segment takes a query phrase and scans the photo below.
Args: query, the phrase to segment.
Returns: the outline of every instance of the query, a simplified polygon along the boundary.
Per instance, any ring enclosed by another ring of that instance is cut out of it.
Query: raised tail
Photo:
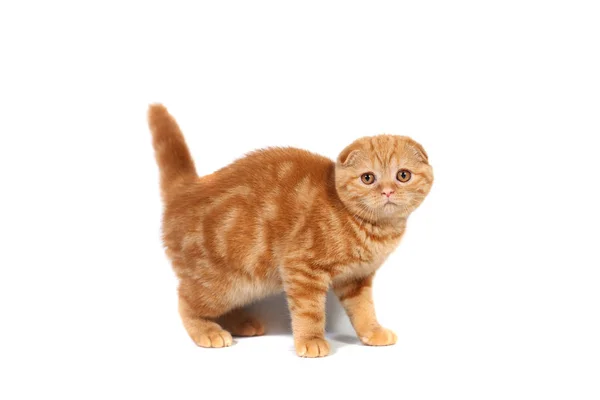
[[[194,163],[182,133],[176,121],[162,104],[153,104],[149,106],[148,115],[148,123],[153,136],[153,144],[156,159],[160,172],[160,186],[164,198],[172,186],[188,177],[196,176],[196,171]]]

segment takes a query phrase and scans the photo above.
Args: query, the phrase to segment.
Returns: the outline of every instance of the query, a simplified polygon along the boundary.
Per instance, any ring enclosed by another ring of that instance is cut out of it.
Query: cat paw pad
[[[361,340],[364,344],[372,346],[383,346],[392,345],[397,342],[397,335],[392,331],[383,327],[379,327],[365,335],[361,336]]]
[[[224,330],[218,330],[210,331],[200,334],[195,338],[195,342],[198,346],[206,348],[217,348],[228,347],[232,345],[233,341],[232,337],[230,333]]]
[[[238,325],[231,329],[234,336],[259,336],[264,335],[265,329],[262,323],[256,319],[252,318],[248,318]]]
[[[330,347],[328,342],[323,338],[313,338],[309,339],[299,339],[295,341],[295,349],[298,356],[308,358],[323,357],[328,355],[330,351]]]

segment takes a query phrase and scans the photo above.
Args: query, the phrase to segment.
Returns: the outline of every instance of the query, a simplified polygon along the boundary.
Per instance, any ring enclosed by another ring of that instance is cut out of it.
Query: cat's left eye
[[[397,180],[404,183],[409,181],[411,178],[411,172],[407,170],[399,170],[397,174]]]
[[[370,185],[375,182],[375,175],[372,173],[364,173],[363,175],[362,173],[361,180],[362,182],[367,185]]]

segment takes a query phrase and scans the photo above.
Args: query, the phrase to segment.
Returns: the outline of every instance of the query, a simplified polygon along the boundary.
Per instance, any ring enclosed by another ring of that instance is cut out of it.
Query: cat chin
[[[383,206],[378,207],[388,214],[397,212],[399,209],[399,208],[398,204],[390,202],[387,202],[382,205]]]
[[[409,211],[408,214],[406,208],[397,203],[387,203],[379,207],[380,211],[379,215],[381,220],[394,221],[394,220],[407,218],[410,213]]]

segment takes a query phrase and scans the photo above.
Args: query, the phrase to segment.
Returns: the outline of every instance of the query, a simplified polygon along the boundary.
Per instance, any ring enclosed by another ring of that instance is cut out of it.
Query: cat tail
[[[182,133],[176,121],[162,104],[150,104],[148,111],[148,124],[153,137],[153,144],[156,159],[160,172],[160,185],[163,198],[168,193],[170,188],[189,177],[197,176],[194,163]]]

